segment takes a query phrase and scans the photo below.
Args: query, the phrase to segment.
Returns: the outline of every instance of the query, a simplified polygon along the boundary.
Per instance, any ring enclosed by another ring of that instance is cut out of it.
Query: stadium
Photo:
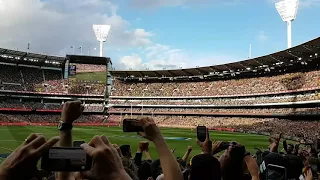
[[[268,150],[276,140],[279,150],[291,155],[284,143],[279,144],[281,138],[289,142],[289,146],[296,144],[307,147],[317,143],[320,138],[320,55],[320,36],[301,44],[287,49],[262,56],[225,64],[190,68],[151,70],[115,70],[112,65],[112,57],[102,57],[78,55],[55,56],[31,52],[0,48],[0,162],[5,161],[11,153],[23,143],[27,141],[26,137],[32,133],[40,133],[47,138],[55,137],[60,133],[57,129],[63,110],[63,106],[67,101],[80,100],[84,108],[83,114],[73,123],[72,135],[74,140],[84,141],[89,143],[93,136],[103,134],[114,144],[123,145],[130,144],[132,152],[141,150],[140,143],[144,139],[135,133],[124,133],[122,129],[123,119],[139,119],[143,117],[151,117],[159,128],[165,140],[175,157],[185,158],[185,154],[192,145],[193,150],[189,152],[185,164],[193,157],[205,151],[197,145],[197,126],[206,126],[210,131],[210,138],[215,142],[236,142],[244,146],[246,151],[254,155],[257,151]],[[158,158],[158,150],[156,145],[150,143],[150,155],[154,160]],[[309,153],[317,157],[318,161],[314,164],[319,168],[319,147],[312,147]],[[320,178],[319,169],[311,169],[315,177]],[[254,179],[252,172],[247,173],[250,179]],[[286,167],[290,173],[294,174],[292,168]],[[299,156],[297,148],[293,154]],[[217,153],[217,157],[222,157],[222,153]],[[274,138],[281,134],[280,139]],[[162,175],[162,170],[156,177]],[[105,41],[98,39],[101,44]],[[126,168],[127,173],[134,179],[130,174]]]
[[[111,58],[69,55],[65,57],[57,57],[5,49],[0,49],[1,87],[1,150],[3,157],[20,144],[26,136],[32,132],[40,132],[50,137],[56,135],[56,126],[59,121],[62,103],[74,99],[81,100],[85,106],[85,112],[75,124],[80,127],[74,129],[75,138],[87,140],[97,132],[108,135],[110,139],[120,144],[128,142],[132,142],[133,149],[137,148],[139,140],[134,134],[123,134],[120,127],[122,119],[146,116],[153,116],[158,126],[163,127],[163,134],[167,137],[169,146],[177,149],[176,156],[182,156],[188,144],[195,146],[196,134],[194,130],[197,125],[204,125],[213,130],[212,134],[215,140],[235,140],[244,144],[248,151],[254,152],[254,148],[267,148],[268,144],[267,140],[269,135],[283,133],[285,138],[297,141],[304,140],[312,140],[320,135],[318,118],[320,80],[319,65],[320,37],[298,46],[268,55],[252,59],[222,65],[185,69],[149,71],[120,71],[112,70]],[[153,155],[155,154],[154,147],[150,147]],[[93,75],[98,80],[92,81]],[[96,72],[91,71],[98,68]]]

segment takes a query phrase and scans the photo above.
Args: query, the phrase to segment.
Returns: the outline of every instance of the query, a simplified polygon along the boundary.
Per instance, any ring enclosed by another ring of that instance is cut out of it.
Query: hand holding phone
[[[206,153],[212,154],[212,140],[211,142],[208,130],[205,126],[198,126],[197,129],[197,137],[198,139],[197,144],[201,147],[203,152]]]
[[[60,171],[71,172],[82,171],[86,171],[91,169],[92,159],[91,157],[87,155],[85,151],[82,148],[78,147],[53,147],[46,152],[42,154],[41,167],[42,169],[48,171]]]
[[[206,140],[207,134],[207,130],[206,126],[197,126],[197,138],[200,142],[204,142]]]
[[[116,179],[114,178],[123,179],[130,179],[130,176],[126,173],[125,172],[121,159],[118,153],[110,142],[106,136],[96,136],[88,143],[90,144],[82,144],[81,146],[88,155],[94,159],[95,159],[92,163],[92,167],[89,171],[81,172],[80,173],[82,178],[85,179]]]
[[[142,126],[139,122],[139,120],[135,119],[124,119],[123,122],[123,132],[143,132],[143,130]]]
[[[85,143],[85,141],[74,141],[73,143],[73,147],[80,147],[80,145]]]

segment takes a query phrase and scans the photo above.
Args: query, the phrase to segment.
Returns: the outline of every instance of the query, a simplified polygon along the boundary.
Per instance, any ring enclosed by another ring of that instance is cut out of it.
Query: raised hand
[[[89,144],[82,144],[81,147],[85,150],[88,155],[92,157],[93,161],[93,164],[91,170],[89,171],[84,172],[80,173],[81,177],[85,179],[96,180],[102,180],[111,179],[124,180],[131,179],[129,175],[125,172],[121,159],[115,147],[111,144],[106,136],[95,136],[91,141]]]
[[[163,138],[161,133],[159,129],[152,118],[147,117],[139,120],[139,122],[142,127],[144,131],[145,132],[138,132],[139,135],[151,141],[154,141],[160,138]]]
[[[41,157],[42,153],[48,150],[53,146],[59,141],[59,137],[54,137],[47,141],[42,135],[38,134],[31,134],[16,150],[12,152],[9,156],[0,166],[0,179],[3,180],[16,179],[14,180],[31,179],[35,177],[40,178],[43,178],[38,176],[43,173],[37,169],[37,164]]]
[[[141,141],[140,143],[139,141],[138,152],[143,152],[148,150],[149,143],[146,141]]]
[[[81,116],[84,110],[84,106],[81,103],[81,101],[69,101],[65,103],[64,102],[61,116],[61,120],[67,123],[69,123],[71,124],[77,119]]]
[[[198,140],[197,139],[197,144],[201,147],[203,152],[205,153],[209,153],[212,154],[212,141],[210,140],[209,133],[208,129],[206,129],[206,138],[204,142],[202,142]]]
[[[220,149],[222,142],[223,141],[214,141],[212,145],[212,153],[215,154],[216,154],[222,151],[221,147]]]

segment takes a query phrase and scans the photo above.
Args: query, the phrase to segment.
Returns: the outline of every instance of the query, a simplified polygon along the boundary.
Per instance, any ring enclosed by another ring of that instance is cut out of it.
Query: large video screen
[[[69,89],[69,93],[78,94],[104,94],[106,85],[106,76],[107,74],[106,69],[106,65],[99,65],[83,64],[73,63],[69,65],[69,74],[70,74],[68,83]]]

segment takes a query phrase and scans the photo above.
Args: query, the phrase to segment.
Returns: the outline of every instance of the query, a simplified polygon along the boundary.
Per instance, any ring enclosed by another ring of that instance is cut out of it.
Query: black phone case
[[[86,171],[90,170],[92,165],[92,158],[88,155],[86,155],[86,163],[85,168],[73,167],[70,162],[70,160],[66,159],[61,160],[57,159],[49,159],[49,150],[42,154],[41,163],[41,169],[51,172],[50,171],[56,172],[54,171],[67,172],[71,172]],[[54,147],[50,149],[81,149],[82,151],[82,148],[72,147]],[[56,164],[60,162],[61,162],[62,160],[66,167],[60,166]]]
[[[143,130],[142,126],[138,125],[137,124],[137,120],[135,119],[124,119],[123,122],[123,132],[143,132]]]
[[[204,126],[197,126],[197,138],[200,142],[204,142],[206,138],[206,127]],[[202,131],[199,129],[203,128],[204,132],[205,133],[199,131]]]
[[[73,143],[73,147],[80,147],[81,144],[85,143],[85,141],[74,141]]]

